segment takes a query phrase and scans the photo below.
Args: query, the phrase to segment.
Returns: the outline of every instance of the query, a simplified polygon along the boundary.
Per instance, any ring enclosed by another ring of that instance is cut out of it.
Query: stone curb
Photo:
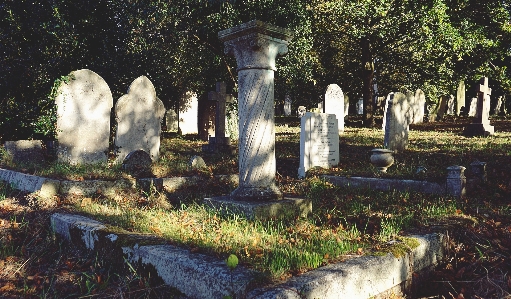
[[[354,177],[346,177],[338,176],[324,175],[320,177],[335,185],[342,187],[365,188],[374,190],[385,191],[397,190],[402,192],[407,191],[412,191],[433,194],[448,194],[445,184],[441,184],[425,181],[390,179],[376,178]]]
[[[126,266],[126,260],[140,270],[151,270],[168,285],[177,289],[190,298],[222,298],[233,293],[238,298],[256,298],[260,299],[281,298],[383,298],[383,294],[400,294],[402,290],[410,293],[416,287],[422,277],[444,257],[444,236],[440,234],[431,234],[423,236],[414,236],[421,244],[403,257],[394,257],[391,253],[384,256],[365,256],[350,259],[344,262],[328,265],[292,278],[282,284],[256,289],[251,287],[255,275],[252,271],[240,266],[231,273],[221,259],[216,258],[170,245],[165,245],[162,240],[149,240],[150,245],[138,238],[127,238],[117,231],[110,230],[100,222],[81,216],[56,213],[51,218],[52,227],[55,233],[79,248],[99,252],[100,257],[109,259],[112,263]]]
[[[140,235],[126,239],[126,232],[121,232],[117,229],[113,230],[99,222],[83,216],[67,214],[56,213],[51,216],[51,226],[55,233],[79,249],[97,252],[100,258],[105,259],[110,263],[114,264],[119,271],[126,270],[128,262],[138,270],[143,271],[150,271],[168,285],[177,289],[190,298],[222,298],[229,295],[235,294],[237,298],[244,298],[253,279],[253,272],[239,265],[232,273],[227,267],[225,262],[217,258],[198,253],[191,253],[189,250],[170,245],[165,245],[162,239],[157,245],[158,240],[146,235],[147,239]]]

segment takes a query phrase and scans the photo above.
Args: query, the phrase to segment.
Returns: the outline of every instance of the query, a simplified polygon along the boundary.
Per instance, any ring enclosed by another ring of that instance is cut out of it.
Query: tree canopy
[[[0,28],[2,60],[0,67],[0,138],[4,140],[32,137],[37,118],[52,106],[51,89],[55,80],[77,69],[88,68],[101,75],[109,85],[115,100],[125,93],[130,83],[140,75],[149,76],[166,108],[175,108],[185,90],[201,94],[213,89],[216,81],[226,81],[229,89],[236,91],[235,59],[225,56],[218,35],[219,31],[255,19],[290,29],[296,33],[288,55],[279,59],[276,77],[276,100],[289,93],[297,105],[314,106],[321,98],[327,85],[336,82],[350,97],[364,97],[366,124],[373,125],[372,86],[375,75],[382,95],[397,90],[422,88],[433,101],[441,95],[453,92],[460,80],[475,80],[484,75],[498,82],[502,93],[511,93],[511,46],[510,1],[442,0],[413,1],[409,0],[312,0],[257,0],[253,1],[221,0],[197,0],[175,1],[147,0],[68,1],[62,0],[8,0],[0,4]]]

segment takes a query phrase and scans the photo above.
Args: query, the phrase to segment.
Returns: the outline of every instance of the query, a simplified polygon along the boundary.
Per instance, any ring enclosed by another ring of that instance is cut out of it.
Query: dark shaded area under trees
[[[275,97],[280,102],[287,93],[292,96],[295,105],[315,106],[321,99],[328,84],[337,83],[354,102],[363,95],[365,125],[373,126],[372,97],[372,78],[376,74],[381,96],[393,91],[423,89],[431,102],[441,95],[455,92],[459,80],[474,81],[484,75],[494,80],[495,95],[511,92],[510,57],[511,46],[510,1],[443,0],[419,1],[388,0],[382,1],[310,1],[296,0],[226,1],[202,0],[175,1],[139,0],[80,1],[51,0],[21,1],[8,0],[0,4],[0,51],[3,55],[0,66],[0,140],[34,138],[34,125],[42,114],[48,113],[53,103],[48,96],[55,80],[75,70],[87,68],[101,75],[109,85],[115,101],[126,91],[130,83],[140,75],[147,75],[156,87],[158,95],[168,109],[175,108],[182,94],[189,90],[202,94],[213,89],[216,81],[227,81],[228,92],[236,92],[236,68],[234,59],[226,56],[217,35],[219,31],[256,18],[292,30],[296,33],[288,55],[278,60]]]

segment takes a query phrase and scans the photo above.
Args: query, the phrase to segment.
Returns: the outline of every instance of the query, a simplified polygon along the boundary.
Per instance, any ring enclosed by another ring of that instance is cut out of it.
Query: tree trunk
[[[375,127],[375,122],[373,112],[374,112],[373,93],[373,89],[374,67],[373,59],[369,37],[365,36],[361,40],[362,59],[363,67],[363,108],[363,123],[365,127]]]

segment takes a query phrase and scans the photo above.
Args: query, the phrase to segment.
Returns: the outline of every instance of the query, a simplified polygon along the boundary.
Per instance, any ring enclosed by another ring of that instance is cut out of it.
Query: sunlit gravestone
[[[115,110],[117,126],[115,142],[117,153],[117,162],[122,162],[127,155],[132,152],[138,150],[142,150],[146,152],[150,155],[152,161],[158,160],[159,155],[161,128],[161,124],[165,111],[163,103],[156,95],[155,89],[151,81],[146,76],[140,76],[131,83],[127,94],[122,96],[117,102],[115,106]]]
[[[236,57],[238,76],[239,143],[239,185],[230,195],[228,199],[239,202],[259,202],[266,203],[274,201],[281,202],[270,208],[263,208],[264,205],[260,205],[256,208],[248,204],[238,208],[241,209],[265,209],[260,216],[265,217],[274,217],[270,214],[280,209],[279,213],[286,213],[289,207],[283,207],[283,195],[276,185],[275,179],[276,171],[275,148],[274,99],[274,73],[276,69],[275,61],[277,57],[286,54],[288,50],[288,45],[292,37],[291,31],[254,20],[226,30],[219,32],[219,38],[225,45],[225,53]],[[259,218],[256,214],[247,216]]]
[[[113,99],[110,89],[101,76],[91,70],[85,69],[74,71],[69,75],[71,80],[67,83],[63,82],[58,89],[58,94],[55,99],[55,103],[57,107],[57,137],[59,144],[57,153],[59,161],[76,164],[106,162],[109,145],[110,125],[110,115],[113,104]]]

